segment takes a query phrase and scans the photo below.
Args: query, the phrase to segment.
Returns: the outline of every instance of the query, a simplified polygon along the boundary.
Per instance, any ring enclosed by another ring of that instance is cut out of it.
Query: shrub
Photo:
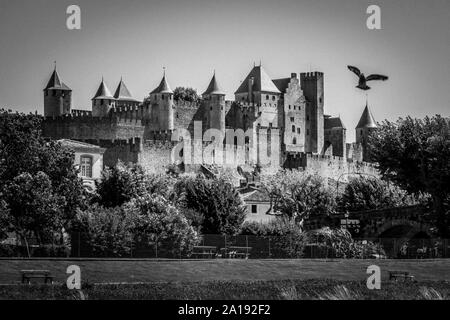
[[[346,230],[342,229],[331,229],[326,227],[321,229],[305,232],[302,236],[304,245],[314,246],[319,252],[315,253],[321,257],[348,258],[365,258],[374,253],[380,253],[380,249],[373,243],[369,241],[364,244],[353,240],[350,233]]]
[[[271,247],[270,252],[272,258],[301,258],[303,255],[304,244],[303,237],[303,232],[299,224],[289,219],[281,217],[278,218],[266,224],[251,222],[244,223],[241,229],[241,235],[252,235],[260,237],[263,239],[271,239]]]

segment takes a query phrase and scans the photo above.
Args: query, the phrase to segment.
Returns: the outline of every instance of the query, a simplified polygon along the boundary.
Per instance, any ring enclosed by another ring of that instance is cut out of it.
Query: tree
[[[4,200],[8,205],[10,215],[7,219],[7,231],[13,232],[21,237],[25,242],[29,257],[30,255],[28,241],[33,235],[40,245],[47,241],[51,241],[52,233],[63,228],[62,217],[59,213],[63,199],[53,192],[51,182],[48,176],[42,172],[38,172],[35,176],[28,173],[23,173],[15,178],[4,186],[2,194]]]
[[[0,109],[0,201],[3,201],[8,209],[6,215],[3,211],[4,221],[8,221],[8,229],[16,232],[22,236],[28,236],[31,232],[41,244],[44,235],[50,232],[59,232],[62,237],[62,228],[69,230],[77,209],[85,206],[86,194],[74,164],[74,154],[56,141],[46,141],[41,135],[41,125],[42,117],[32,114],[26,115]],[[54,217],[50,220],[46,219],[50,213]]]
[[[380,179],[371,177],[358,177],[350,179],[338,201],[339,203],[339,209],[343,211],[359,211],[411,205],[418,203],[413,196],[392,183],[389,183]]]
[[[192,88],[178,87],[174,90],[174,100],[177,101],[199,102],[200,98],[197,93],[195,89]]]
[[[179,210],[167,200],[159,195],[147,195],[135,198],[124,206],[124,210],[128,212],[133,212],[133,215],[137,217],[135,226],[136,238],[137,242],[145,242],[150,245],[156,244],[162,248],[164,243],[173,257],[184,252],[189,252],[198,241],[198,237],[197,233],[189,223],[185,216],[179,212]]]
[[[186,208],[194,210],[203,217],[202,232],[206,234],[235,234],[239,232],[240,228],[246,217],[246,210],[238,192],[230,183],[225,180],[219,179],[206,179],[202,174],[194,178],[186,178],[177,183],[175,193],[179,195],[178,199],[178,203],[182,208]]]
[[[174,179],[171,175],[157,174],[146,174],[141,166],[136,164],[132,164],[126,165],[119,161],[115,167],[104,170],[102,174],[102,179],[97,184],[97,197],[96,201],[103,206],[108,207],[113,207],[120,206],[136,197],[142,196],[146,194],[158,194],[163,196],[169,198],[171,194],[171,189],[174,183]]]
[[[323,178],[315,174],[309,174],[301,171],[293,170],[283,170],[274,175],[261,177],[262,187],[269,195],[271,205],[268,214],[273,214],[283,216],[296,223],[302,224],[304,220],[313,215],[319,215],[323,214],[328,215],[334,212],[336,207],[335,197],[331,189],[327,187]]]
[[[105,208],[97,204],[95,204],[83,211],[80,210],[77,215],[78,231],[83,244],[87,246],[93,256],[114,257],[129,256],[132,249],[137,218],[134,212],[120,207],[112,208]]]
[[[375,161],[382,176],[386,179],[394,182],[407,191],[412,193],[425,192],[431,195],[433,207],[436,218],[438,231],[441,236],[450,236],[448,216],[450,185],[450,120],[437,115],[431,118],[415,119],[408,117],[404,119],[400,118],[396,123],[385,121],[369,138],[369,144]]]
[[[11,223],[10,219],[11,217],[9,213],[9,208],[8,210],[7,204],[4,200],[0,200],[0,241],[6,239],[8,235],[8,229]]]

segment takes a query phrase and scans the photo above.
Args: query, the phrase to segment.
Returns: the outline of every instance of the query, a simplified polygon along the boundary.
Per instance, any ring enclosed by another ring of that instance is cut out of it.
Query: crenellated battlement
[[[145,149],[146,148],[157,147],[157,148],[170,149],[170,150],[179,142],[174,141],[160,140],[145,140],[143,144]]]
[[[72,111],[71,109],[71,114],[75,117],[91,117],[92,115],[92,111],[90,110],[79,110],[73,109]]]
[[[335,163],[342,162],[346,162],[354,164],[360,166],[375,168],[376,168],[376,165],[372,163],[360,161],[355,161],[351,159],[347,159],[343,157],[327,155],[307,154],[306,155],[307,160],[321,161],[326,162],[337,162]]]
[[[238,107],[243,108],[256,108],[261,107],[261,104],[250,102],[235,102]]]
[[[143,105],[135,105],[131,106],[117,106],[112,108],[110,112],[115,113],[121,113],[132,112],[132,111],[136,112],[141,110],[142,106]]]
[[[324,74],[321,72],[308,72],[304,73],[301,73],[300,75],[301,79],[307,80],[311,79],[311,80],[319,78],[319,77],[323,77]]]
[[[92,117],[92,111],[82,110],[72,110],[72,113],[59,116],[54,116],[44,117],[45,122],[49,123],[82,124],[99,124],[106,125],[104,124],[118,125],[116,124],[130,125],[130,124],[138,127],[143,126],[141,119],[132,114],[127,111],[118,112],[111,110],[110,116],[102,117]]]
[[[174,101],[174,104],[175,108],[193,109],[197,109],[201,106],[202,102],[202,101],[193,102],[189,101],[181,100],[177,100],[179,101]]]

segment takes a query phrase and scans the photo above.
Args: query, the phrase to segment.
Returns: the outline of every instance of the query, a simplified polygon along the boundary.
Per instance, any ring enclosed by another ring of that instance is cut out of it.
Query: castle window
[[[257,214],[257,205],[251,205],[251,213],[253,214]]]
[[[294,104],[294,110],[296,110],[296,106]]]
[[[269,123],[269,127],[272,128],[272,123]]]
[[[292,144],[295,145],[297,144],[297,140],[294,136]]]
[[[163,101],[165,98],[165,96],[164,95],[161,96],[162,98]]]
[[[306,120],[309,121],[310,120],[309,115],[307,115]]]
[[[291,105],[289,105],[289,110],[291,110]]]
[[[294,122],[295,118],[294,120],[294,117],[291,117],[290,120],[292,122]]]
[[[276,97],[274,96],[272,96],[272,100],[275,101]]]
[[[91,156],[81,156],[80,162],[80,166],[81,176],[83,177],[92,178],[92,164],[93,160]]]
[[[292,132],[295,133],[296,129],[294,124],[292,127]]]
[[[269,100],[269,95],[266,95],[266,100]]]
[[[297,133],[300,134],[301,133],[301,129],[299,128],[297,128]]]

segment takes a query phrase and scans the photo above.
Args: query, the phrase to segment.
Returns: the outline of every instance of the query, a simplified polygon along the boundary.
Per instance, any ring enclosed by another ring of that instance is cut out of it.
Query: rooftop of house
[[[62,139],[57,141],[60,143],[65,147],[69,148],[76,152],[80,152],[93,153],[102,154],[107,150],[104,148],[102,148],[96,145],[69,139]]]

